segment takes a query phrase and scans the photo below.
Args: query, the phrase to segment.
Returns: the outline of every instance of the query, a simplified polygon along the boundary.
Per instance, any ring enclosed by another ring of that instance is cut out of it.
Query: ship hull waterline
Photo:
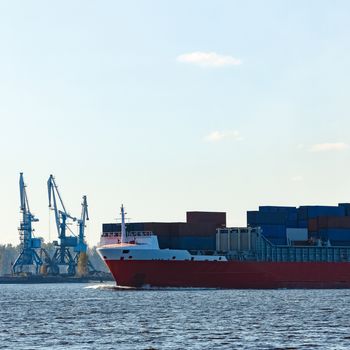
[[[254,262],[232,261],[225,262],[207,261],[171,261],[149,260],[105,260],[118,286],[126,286],[139,288],[145,286],[157,287],[200,288],[250,289],[271,289],[286,288],[329,289],[350,288],[350,263],[344,262]]]

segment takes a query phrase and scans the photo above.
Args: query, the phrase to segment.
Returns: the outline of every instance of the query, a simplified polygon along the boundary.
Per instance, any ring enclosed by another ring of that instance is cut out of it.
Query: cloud
[[[311,146],[310,151],[313,152],[318,152],[337,151],[343,151],[348,149],[349,147],[349,145],[345,143],[341,142],[338,142],[334,143],[325,143],[315,144]]]
[[[208,142],[217,142],[221,141],[225,139],[232,139],[236,141],[240,141],[244,139],[243,138],[238,131],[214,131],[205,137],[205,140]]]
[[[300,175],[298,175],[293,177],[292,176],[291,181],[296,182],[302,182],[304,180],[302,176]]]
[[[243,62],[241,60],[229,55],[221,55],[214,52],[191,52],[193,53],[188,53],[177,56],[177,61],[183,63],[188,63],[197,65],[201,67],[213,67],[215,68],[227,66],[239,65]]]

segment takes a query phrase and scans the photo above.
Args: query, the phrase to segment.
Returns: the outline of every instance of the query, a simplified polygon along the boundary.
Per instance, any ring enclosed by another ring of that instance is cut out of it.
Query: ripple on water
[[[143,349],[263,349],[350,349],[350,331],[349,312],[350,292],[346,290],[246,290],[178,289],[174,288],[141,290],[132,288],[118,288],[111,284],[59,284],[43,285],[1,285],[0,290],[0,349]]]

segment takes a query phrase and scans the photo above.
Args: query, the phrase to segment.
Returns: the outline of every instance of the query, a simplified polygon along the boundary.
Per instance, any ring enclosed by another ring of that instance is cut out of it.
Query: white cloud
[[[203,67],[216,67],[214,68],[235,65],[239,65],[243,62],[241,60],[229,55],[221,55],[214,52],[191,52],[193,53],[188,53],[177,56],[177,61],[183,63],[189,63],[197,65]]]
[[[310,151],[313,152],[317,152],[336,151],[343,151],[349,148],[349,145],[345,143],[341,142],[337,142],[335,143],[325,143],[315,144],[311,146]]]
[[[244,139],[243,138],[238,131],[214,131],[205,137],[205,140],[208,142],[217,142],[221,141],[225,139],[232,139],[236,141],[240,141]]]
[[[293,177],[292,176],[291,181],[296,182],[300,182],[304,180],[302,176],[300,175],[298,175]]]

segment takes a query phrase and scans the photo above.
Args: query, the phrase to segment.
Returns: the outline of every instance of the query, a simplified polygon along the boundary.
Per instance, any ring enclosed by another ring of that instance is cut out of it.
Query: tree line
[[[12,266],[19,254],[20,250],[20,245],[14,246],[10,244],[6,244],[4,245],[0,245],[0,276],[8,275],[12,273]],[[99,256],[96,250],[96,246],[92,247],[89,247],[87,253],[89,259],[92,264],[97,271],[101,271],[108,272],[108,270],[106,266],[102,260]],[[55,247],[52,243],[43,243],[42,246],[49,254],[51,256],[53,256]]]

